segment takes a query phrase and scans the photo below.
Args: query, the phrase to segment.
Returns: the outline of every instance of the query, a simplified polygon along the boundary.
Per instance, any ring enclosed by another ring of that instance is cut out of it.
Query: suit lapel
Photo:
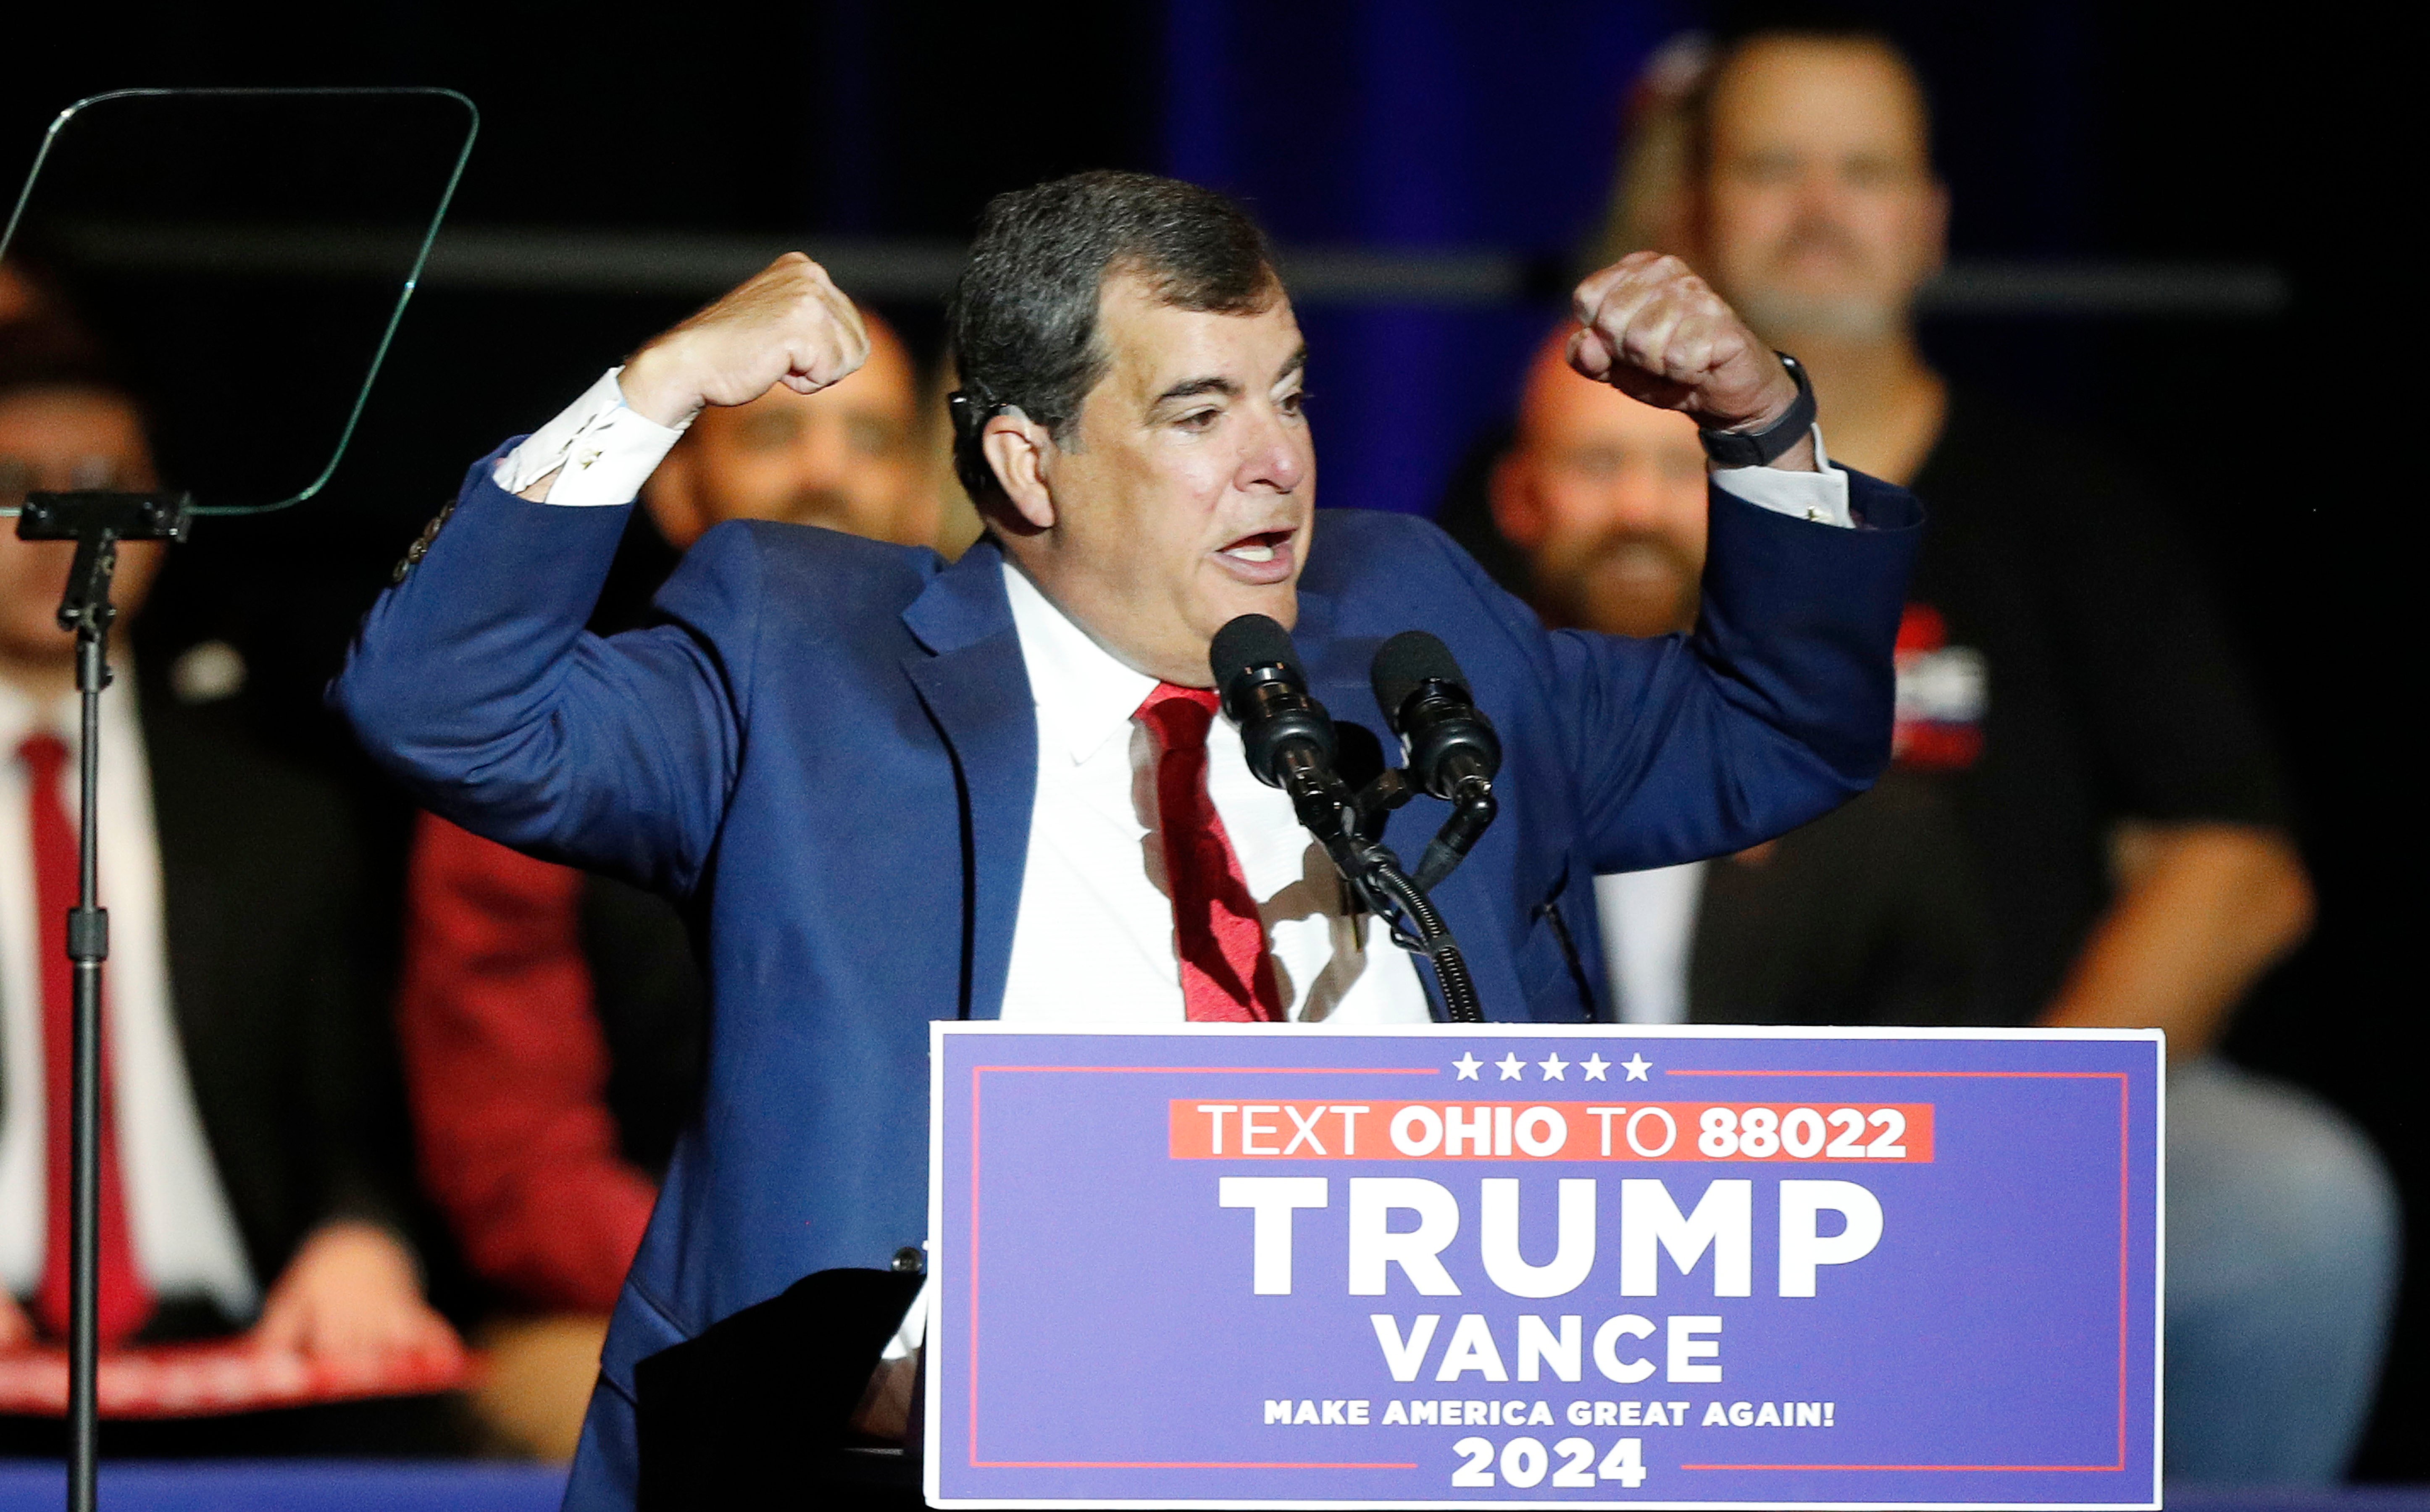
[[[1336,607],[1331,596],[1304,590],[1299,595],[1299,615],[1291,637],[1309,675],[1310,690],[1336,721],[1360,723],[1381,730],[1380,715],[1375,711],[1366,669],[1378,641],[1339,639],[1335,632]]]
[[[1035,801],[1037,743],[1035,706],[1003,581],[1001,554],[991,541],[983,540],[932,582],[902,617],[927,654],[906,656],[904,668],[952,753],[961,791],[967,867],[965,886],[966,924],[961,1011],[964,1017],[990,1019],[1000,1015],[1024,872],[1030,820]]]

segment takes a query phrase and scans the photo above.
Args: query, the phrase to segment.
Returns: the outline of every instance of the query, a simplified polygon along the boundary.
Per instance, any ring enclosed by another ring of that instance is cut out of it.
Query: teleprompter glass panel
[[[144,405],[162,487],[191,491],[202,515],[276,509],[314,496],[329,482],[349,440],[472,146],[478,116],[469,99],[443,89],[127,91],[73,104],[52,125],[0,238],[0,274],[20,314],[18,328],[48,331],[61,372],[103,371]],[[0,513],[15,514],[25,481],[0,479]]]

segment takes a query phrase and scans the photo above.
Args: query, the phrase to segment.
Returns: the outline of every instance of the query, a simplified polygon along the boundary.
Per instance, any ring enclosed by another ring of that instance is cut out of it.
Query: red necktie
[[[1187,1018],[1194,1022],[1272,1022],[1284,1017],[1259,913],[1208,791],[1207,737],[1219,701],[1214,691],[1160,684],[1137,711],[1158,746],[1156,790]]]
[[[78,832],[59,798],[60,778],[70,753],[58,737],[42,732],[25,738],[17,750],[27,779],[29,833],[34,867],[43,987],[46,1119],[47,1222],[43,1272],[34,1301],[35,1319],[54,1337],[65,1338],[70,1326],[72,1088],[74,972],[67,955],[67,915],[78,898]],[[103,1047],[100,1164],[98,1336],[104,1349],[122,1342],[137,1331],[153,1311],[153,1299],[134,1262],[117,1158],[107,1039]]]

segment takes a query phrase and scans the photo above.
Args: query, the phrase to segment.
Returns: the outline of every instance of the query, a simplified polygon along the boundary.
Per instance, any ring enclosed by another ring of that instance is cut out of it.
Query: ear
[[[677,443],[643,486],[641,501],[660,534],[678,554],[687,551],[706,531],[707,523],[700,501],[692,446]]]
[[[1545,513],[1537,495],[1529,463],[1519,450],[1507,451],[1495,464],[1489,477],[1489,500],[1495,525],[1507,541],[1523,551],[1533,551],[1541,541],[1546,532]]]
[[[999,412],[988,422],[981,435],[981,447],[1002,490],[1019,518],[1034,530],[1044,530],[1055,526],[1057,516],[1046,474],[1055,444],[1048,429],[1032,421],[1016,407]]]

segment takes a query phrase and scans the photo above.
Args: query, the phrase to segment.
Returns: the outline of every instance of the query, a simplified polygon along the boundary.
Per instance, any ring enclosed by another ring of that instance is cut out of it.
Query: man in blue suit
[[[1572,1022],[1604,1016],[1590,877],[1742,849],[1803,822],[1867,787],[1889,755],[1894,640],[1919,510],[1902,490],[1827,466],[1804,382],[1676,259],[1638,255],[1583,283],[1571,357],[1582,373],[1696,418],[1717,460],[1703,615],[1693,635],[1641,640],[1548,631],[1425,522],[1316,510],[1303,341],[1262,233],[1221,195],[1146,174],[1087,174],[998,198],[988,213],[948,317],[959,374],[957,465],[989,518],[989,537],[958,561],[807,527],[736,523],[705,537],[657,598],[660,623],[604,640],[582,629],[640,481],[702,406],[747,403],[779,381],[806,393],[846,376],[867,349],[850,304],[807,259],[791,256],[639,352],[551,425],[483,460],[371,614],[335,694],[374,755],[444,818],[533,854],[618,874],[681,899],[706,949],[715,1013],[705,1109],[682,1140],[612,1326],[567,1504],[588,1508],[678,1498],[662,1470],[684,1452],[651,1383],[813,1273],[917,1269],[924,1221],[926,1022],[952,1016],[1107,1024],[1191,1019],[1410,1022],[1431,1013],[1423,970],[1354,910],[1284,796],[1246,776],[1237,729],[1210,711],[1209,639],[1238,614],[1265,613],[1291,629],[1315,693],[1345,726],[1381,727],[1365,673],[1381,640],[1414,626],[1450,642],[1506,745],[1498,822],[1437,894],[1491,1018]],[[865,1377],[892,1319],[834,1326],[845,1366]],[[1429,798],[1397,813],[1386,840],[1409,857],[1444,815]]]

